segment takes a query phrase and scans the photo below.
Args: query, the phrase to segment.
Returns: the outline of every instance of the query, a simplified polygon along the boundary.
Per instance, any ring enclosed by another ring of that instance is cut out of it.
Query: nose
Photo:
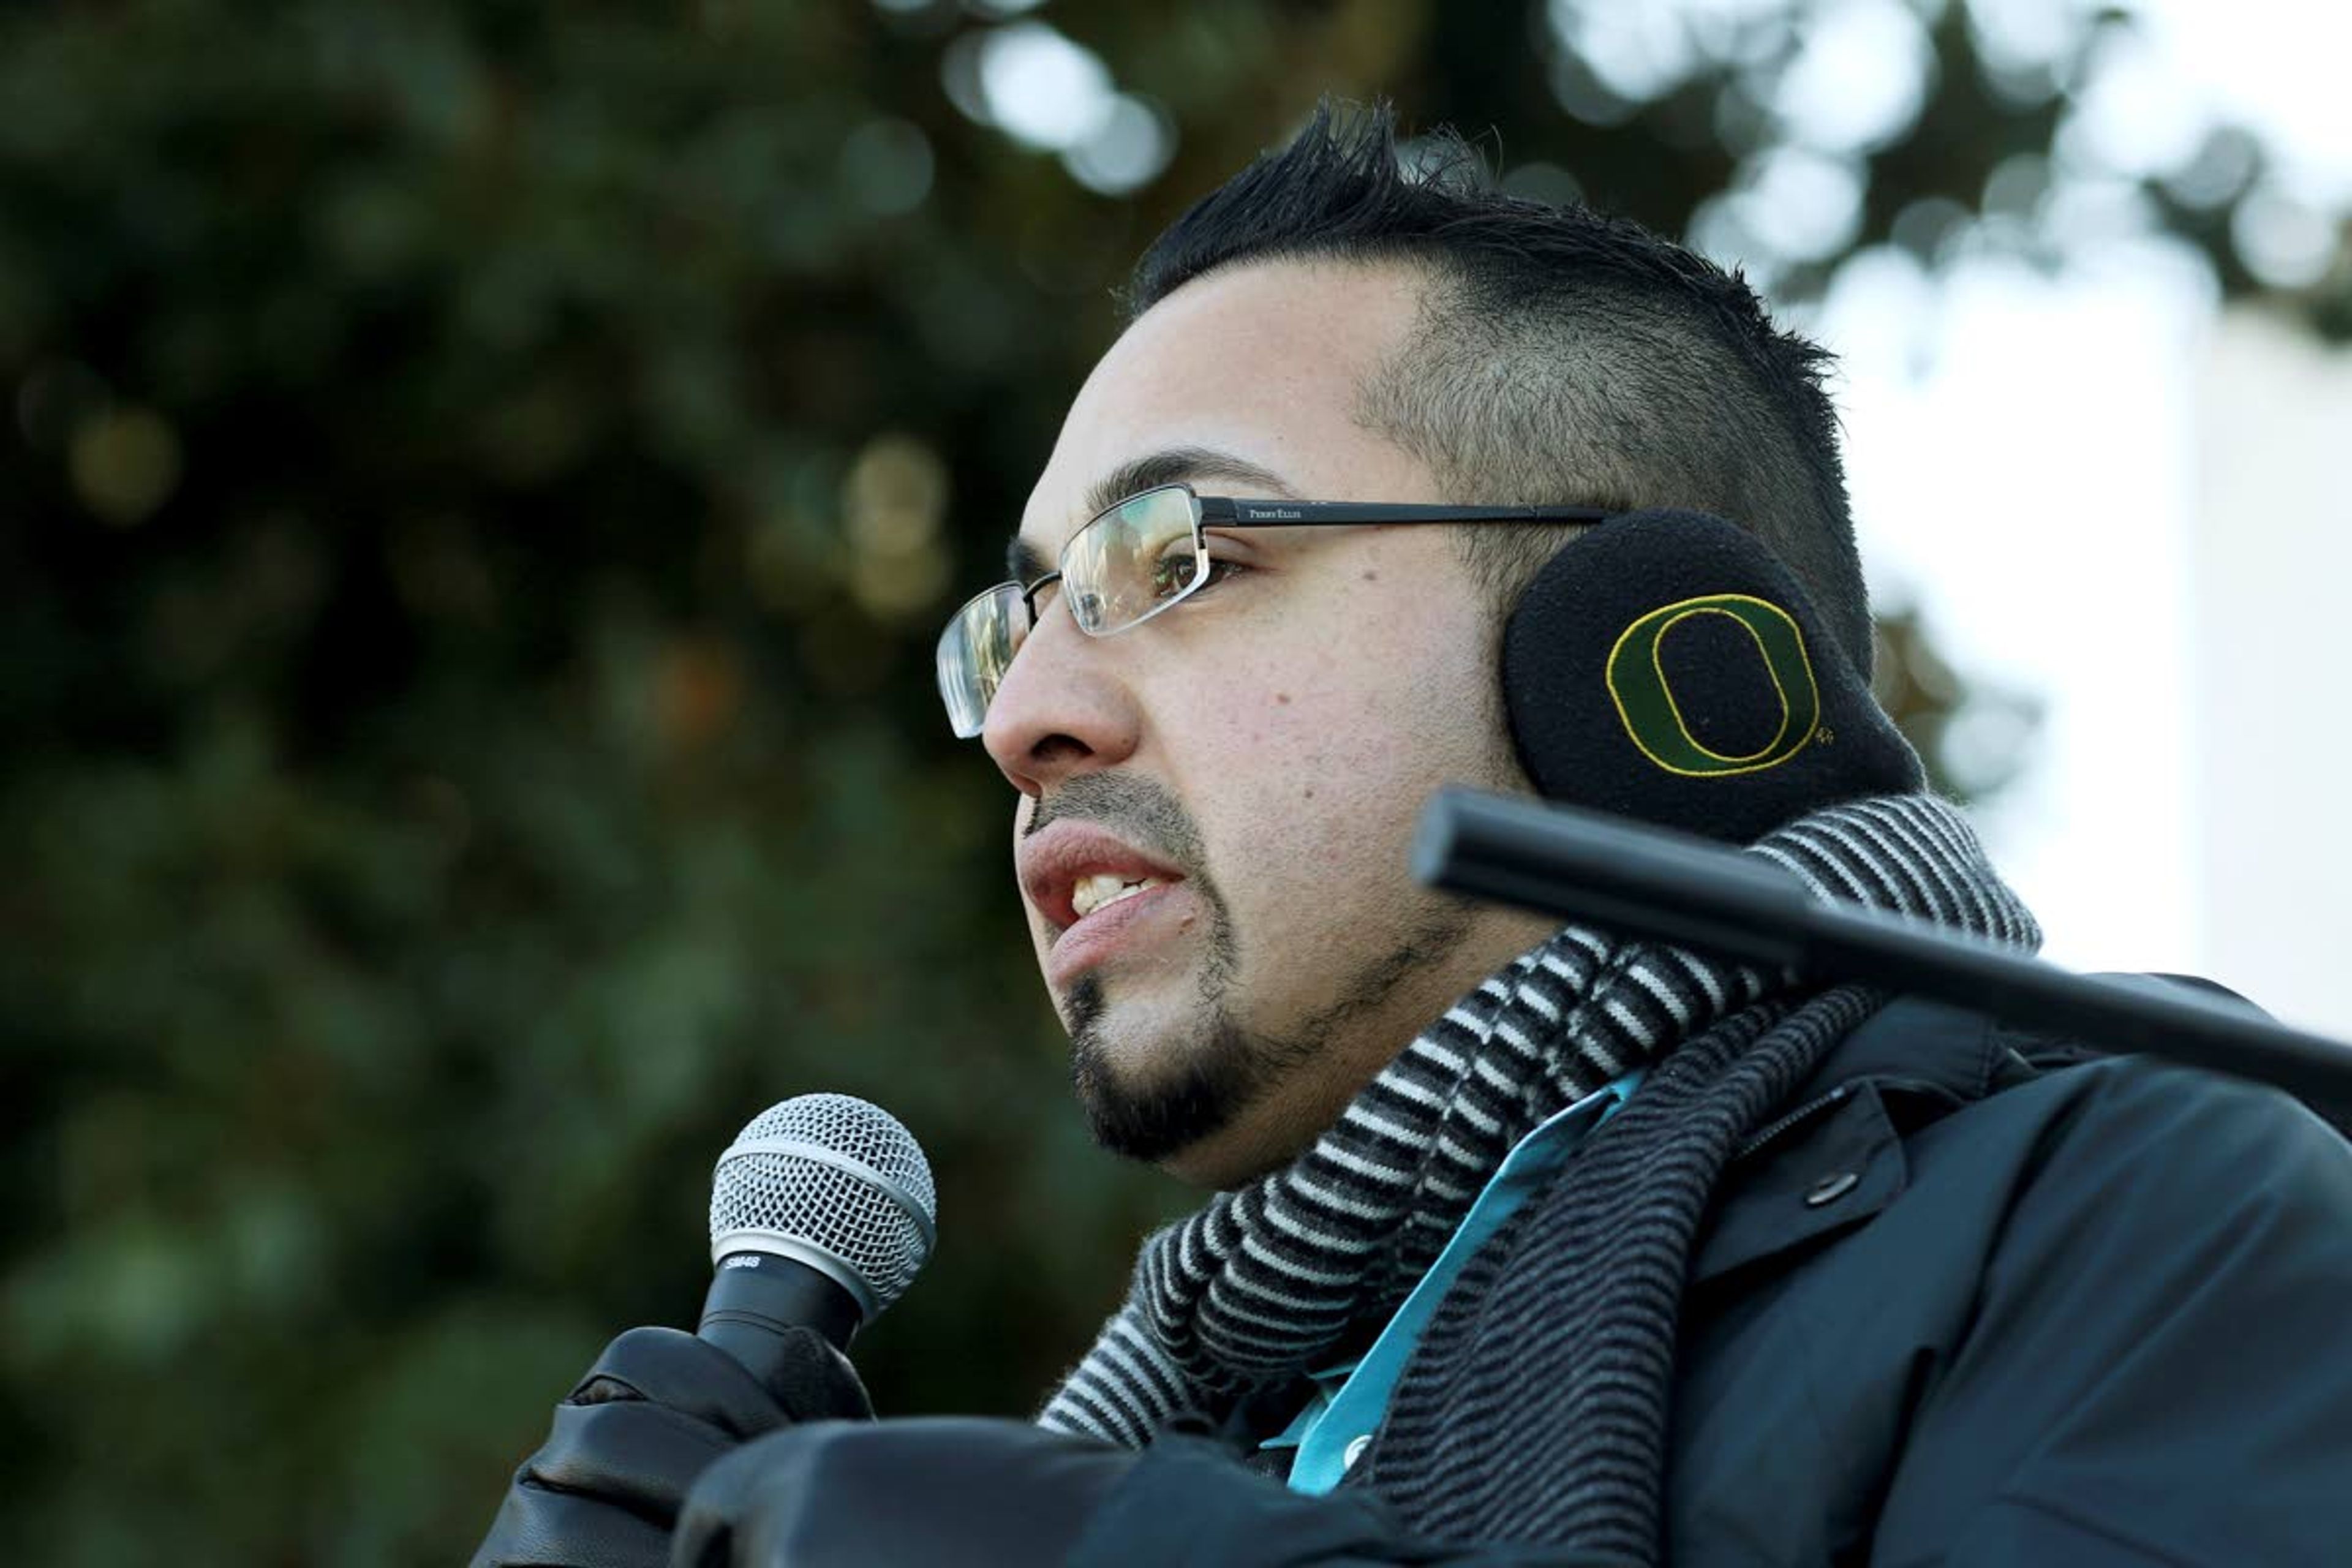
[[[1140,741],[1140,715],[1134,695],[1118,673],[1119,652],[1082,633],[1058,598],[1048,603],[1005,673],[989,706],[982,732],[983,746],[1013,787],[1035,800],[1071,774],[1117,765],[1131,756]]]

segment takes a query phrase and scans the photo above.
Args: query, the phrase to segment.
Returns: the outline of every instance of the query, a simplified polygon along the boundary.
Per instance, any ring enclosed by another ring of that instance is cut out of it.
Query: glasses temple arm
[[[1507,506],[1457,507],[1417,503],[1298,502],[1264,501],[1198,497],[1201,526],[1224,528],[1339,526],[1385,523],[1426,523],[1494,521],[1593,523],[1618,514],[1603,508],[1556,506]]]

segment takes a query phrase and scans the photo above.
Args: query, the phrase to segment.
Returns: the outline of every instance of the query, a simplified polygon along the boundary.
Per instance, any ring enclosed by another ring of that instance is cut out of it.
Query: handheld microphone
[[[750,1122],[719,1160],[714,1173],[709,1228],[715,1272],[697,1335],[732,1356],[766,1384],[780,1368],[784,1334],[794,1328],[812,1328],[843,1352],[858,1328],[896,1301],[928,1259],[935,1243],[936,1194],[930,1168],[917,1141],[898,1121],[869,1101],[823,1092],[781,1101]]]

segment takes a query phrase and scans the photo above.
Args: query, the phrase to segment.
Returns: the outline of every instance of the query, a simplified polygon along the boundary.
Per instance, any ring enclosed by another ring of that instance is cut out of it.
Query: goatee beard
[[[1024,837],[1065,817],[1097,822],[1178,866],[1206,910],[1193,1026],[1181,1037],[1115,1047],[1107,1016],[1112,1003],[1098,974],[1083,975],[1063,997],[1063,1014],[1072,1040],[1072,1082],[1096,1142],[1111,1153],[1160,1164],[1231,1126],[1289,1076],[1310,1068],[1333,1037],[1381,1006],[1407,979],[1446,960],[1468,936],[1475,915],[1468,903],[1445,897],[1424,906],[1403,939],[1342,978],[1334,1002],[1281,1036],[1247,1030],[1237,1015],[1241,942],[1229,908],[1209,873],[1199,828],[1171,790],[1148,778],[1115,771],[1082,773],[1068,780],[1029,818]]]
[[[1311,1067],[1335,1036],[1379,1005],[1405,980],[1446,959],[1469,933],[1474,916],[1469,905],[1450,902],[1430,913],[1404,941],[1360,967],[1336,1002],[1282,1037],[1252,1033],[1242,1026],[1228,1003],[1234,966],[1230,928],[1219,908],[1201,984],[1199,1028],[1188,1039],[1160,1043],[1140,1071],[1120,1072],[1105,1019],[1109,1002],[1099,976],[1086,974],[1066,994],[1065,1015],[1071,1038],[1073,1087],[1097,1145],[1122,1157],[1159,1164],[1231,1126],[1283,1079]]]
[[[1277,1072],[1312,1056],[1318,1043],[1260,1041],[1247,1037],[1222,1007],[1213,1007],[1209,1022],[1172,1072],[1153,1074],[1144,1082],[1126,1081],[1115,1067],[1101,1019],[1107,1005],[1100,979],[1088,974],[1070,989],[1066,1005],[1072,1044],[1072,1084],[1097,1144],[1116,1155],[1156,1164],[1231,1124]]]

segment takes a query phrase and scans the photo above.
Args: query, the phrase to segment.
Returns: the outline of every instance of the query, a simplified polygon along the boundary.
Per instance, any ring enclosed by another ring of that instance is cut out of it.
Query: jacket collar
[[[1913,997],[1887,1005],[1839,1043],[1788,1102],[1790,1108],[1750,1137],[1727,1171],[1691,1273],[1695,1286],[1859,1226],[1897,1198],[1909,1181],[1902,1135],[2001,1088],[2022,1068],[1990,1021],[1979,1015]]]

